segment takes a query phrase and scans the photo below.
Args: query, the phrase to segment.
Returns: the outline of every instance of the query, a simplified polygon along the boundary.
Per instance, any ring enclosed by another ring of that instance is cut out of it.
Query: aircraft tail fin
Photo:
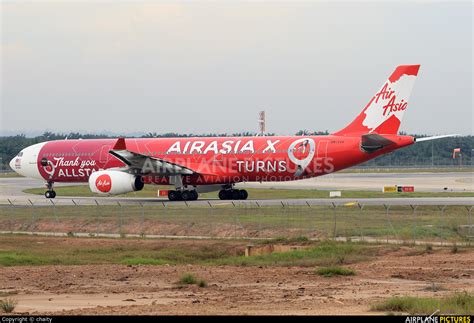
[[[347,126],[334,134],[344,136],[359,135],[368,133],[387,134],[397,134],[405,111],[407,107],[410,94],[419,70],[420,65],[403,65],[398,66],[381,88],[371,99],[360,114]]]

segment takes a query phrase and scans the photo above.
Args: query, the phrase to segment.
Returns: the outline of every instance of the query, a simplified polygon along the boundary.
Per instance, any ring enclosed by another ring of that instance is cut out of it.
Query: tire
[[[227,192],[224,190],[220,190],[218,196],[220,200],[227,200]]]
[[[192,198],[192,193],[189,191],[183,191],[181,194],[181,198],[185,201],[191,200]]]
[[[192,198],[190,199],[193,200],[197,200],[198,198],[198,194],[196,190],[192,190],[194,191],[191,191]]]
[[[45,198],[50,199],[51,197],[51,191],[46,191],[45,194]]]
[[[231,193],[231,199],[236,200],[237,200],[241,199],[240,190],[231,190],[230,195]]]
[[[248,192],[245,190],[240,190],[240,199],[242,200],[246,200],[248,197]]]
[[[51,191],[52,195],[51,198],[55,198],[56,196],[56,192],[55,191]]]
[[[180,195],[178,191],[172,190],[168,192],[168,199],[171,201],[176,201],[180,199]]]

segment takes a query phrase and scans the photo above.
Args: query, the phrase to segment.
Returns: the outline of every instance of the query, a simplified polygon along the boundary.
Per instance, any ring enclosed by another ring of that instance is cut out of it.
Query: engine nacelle
[[[114,195],[128,193],[134,191],[139,191],[143,189],[144,185],[142,177],[134,175],[119,171],[109,170],[103,170],[101,171],[97,171],[92,173],[89,178],[89,186],[91,191],[95,193],[102,194],[110,194]]]

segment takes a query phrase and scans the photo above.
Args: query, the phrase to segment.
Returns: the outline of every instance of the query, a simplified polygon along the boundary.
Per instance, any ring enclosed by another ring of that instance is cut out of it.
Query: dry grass
[[[14,310],[18,302],[15,299],[11,298],[7,298],[3,300],[0,300],[0,309],[5,313],[12,313]]]

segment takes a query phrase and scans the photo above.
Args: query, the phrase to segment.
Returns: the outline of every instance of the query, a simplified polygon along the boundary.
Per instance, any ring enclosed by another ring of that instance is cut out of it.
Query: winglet
[[[120,137],[115,144],[112,150],[126,150],[125,138],[121,137]]]

